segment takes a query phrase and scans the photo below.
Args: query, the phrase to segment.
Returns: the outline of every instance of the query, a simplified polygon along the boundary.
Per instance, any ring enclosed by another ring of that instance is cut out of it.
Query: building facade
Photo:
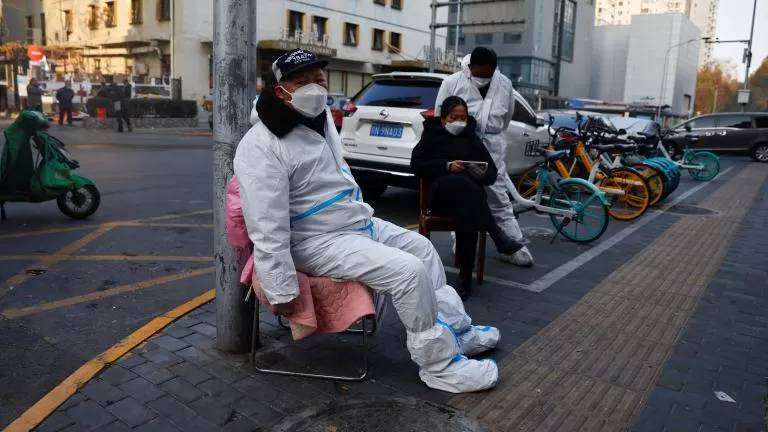
[[[486,46],[495,50],[499,57],[499,69],[512,80],[516,89],[524,95],[553,95],[557,89],[558,95],[571,98],[588,97],[589,87],[587,80],[590,75],[595,6],[594,0],[501,0],[488,4],[466,5],[462,7],[460,19],[462,26],[458,32],[458,54],[469,53],[475,46]],[[563,25],[562,38],[563,44],[562,59],[558,60],[559,29],[562,20]],[[448,50],[455,42],[456,29],[449,27]],[[449,15],[449,24],[456,21],[457,8],[453,7]],[[563,1],[565,13],[560,20],[560,12]],[[555,82],[559,75],[559,82]]]
[[[717,19],[719,0],[597,0],[595,21],[596,25],[629,25],[634,15],[648,14],[681,13],[686,15],[700,30],[702,37],[709,38],[714,38],[716,33]],[[703,65],[711,62],[713,53],[713,46],[709,44],[702,44],[699,65]]]
[[[630,25],[602,26],[595,28],[594,50],[592,55],[593,67],[591,78],[591,99],[619,102],[641,106],[668,106],[666,113],[673,117],[687,117],[692,114],[695,101],[696,76],[701,34],[697,26],[682,14],[634,15]],[[669,49],[659,49],[659,47],[670,47],[680,45]]]
[[[56,65],[59,72],[71,73],[82,71],[105,79],[131,77],[138,83],[169,83],[171,79],[181,79],[182,98],[201,101],[204,96],[210,98],[212,88],[213,2],[208,0],[43,0],[49,44],[69,50],[69,54],[58,59]],[[257,4],[257,60],[263,84],[272,80],[271,64],[282,51],[300,47],[311,49],[329,61],[329,79],[332,92],[353,95],[369,82],[372,74],[382,71],[400,61],[425,60],[430,38],[429,26],[431,10],[428,3],[420,1],[385,0],[259,0]],[[445,46],[445,31],[438,32],[438,45]]]

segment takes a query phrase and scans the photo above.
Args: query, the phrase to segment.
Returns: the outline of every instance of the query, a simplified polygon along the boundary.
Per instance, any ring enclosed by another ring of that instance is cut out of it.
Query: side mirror
[[[619,129],[617,133],[619,134],[617,135],[627,135],[627,131],[626,130],[622,128],[623,129]]]
[[[535,122],[535,126],[538,127],[542,127],[547,125],[547,124],[546,120],[542,117],[540,116],[536,116]]]
[[[692,128],[691,128],[690,124],[686,124],[684,127],[684,128],[687,132],[691,132]]]

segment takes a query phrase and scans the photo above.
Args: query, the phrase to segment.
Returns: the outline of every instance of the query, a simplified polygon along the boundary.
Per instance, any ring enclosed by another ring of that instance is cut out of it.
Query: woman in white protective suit
[[[446,284],[444,267],[430,241],[416,233],[373,217],[373,209],[366,204],[348,166],[342,159],[340,139],[326,106],[327,82],[323,69],[326,64],[309,51],[295,49],[280,56],[271,67],[279,85],[262,93],[257,103],[259,121],[239,143],[234,162],[245,220],[254,249],[255,270],[267,299],[279,314],[289,315],[299,291],[296,272],[362,282],[374,290],[389,294],[396,310],[407,331],[407,348],[420,369],[419,376],[429,387],[455,393],[477,391],[493,387],[498,379],[498,368],[493,360],[475,360],[466,358],[494,347],[499,339],[499,331],[492,327],[473,326],[455,290]]]
[[[462,70],[453,74],[442,82],[435,104],[437,116],[444,100],[450,96],[458,96],[466,102],[469,108],[469,114],[477,120],[478,125],[476,131],[490,153],[498,170],[498,176],[494,184],[487,188],[488,203],[494,218],[501,229],[509,236],[519,242],[525,242],[523,235],[514,213],[512,203],[507,194],[508,180],[505,160],[507,144],[504,140],[504,132],[508,127],[514,112],[514,91],[511,81],[497,69],[497,57],[493,51],[484,47],[478,47],[462,61]],[[526,246],[506,258],[513,264],[521,266],[533,266],[533,257]]]

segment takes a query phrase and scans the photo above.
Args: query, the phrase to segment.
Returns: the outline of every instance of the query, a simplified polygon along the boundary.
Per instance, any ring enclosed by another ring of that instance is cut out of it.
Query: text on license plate
[[[398,124],[386,123],[372,123],[370,129],[370,136],[376,137],[395,138],[397,139],[402,138],[403,126]]]

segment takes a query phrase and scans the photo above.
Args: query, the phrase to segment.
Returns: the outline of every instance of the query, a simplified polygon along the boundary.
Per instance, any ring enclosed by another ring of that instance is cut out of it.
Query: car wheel
[[[768,143],[762,143],[757,145],[753,148],[752,153],[752,158],[759,162],[768,163]]]

